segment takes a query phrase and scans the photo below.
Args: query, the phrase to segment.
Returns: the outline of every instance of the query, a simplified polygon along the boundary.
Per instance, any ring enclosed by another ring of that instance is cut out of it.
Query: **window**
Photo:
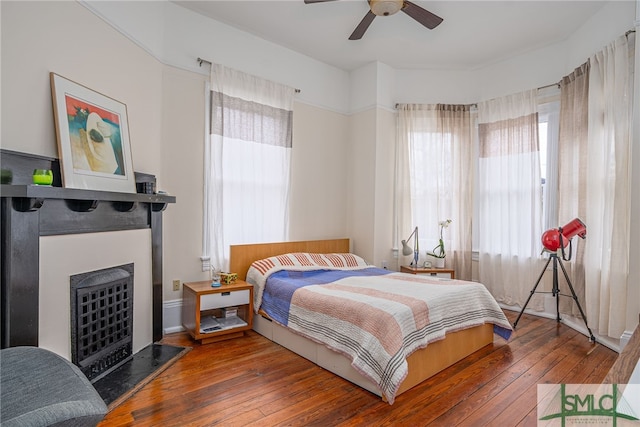
[[[432,252],[439,243],[440,233],[439,222],[451,220],[451,224],[442,235],[446,257],[445,263],[448,267],[456,269],[456,276],[465,279],[471,279],[472,188],[473,178],[470,172],[473,168],[473,143],[470,105],[433,105],[399,104],[398,129],[399,130],[396,184],[398,230],[403,234],[417,226],[419,230],[420,261],[424,261],[427,252]]]
[[[210,98],[210,134],[205,146],[205,196],[203,238],[203,269],[212,267],[228,269],[229,245],[285,240],[288,236],[288,203],[292,139],[293,103],[293,89],[214,64],[212,68]]]
[[[452,218],[452,199],[458,195],[453,187],[452,178],[452,137],[450,133],[416,132],[410,137],[410,154],[412,209],[412,216],[415,222],[420,228],[420,245],[422,256],[428,251],[430,252],[438,243],[439,235],[439,222],[448,219]],[[446,242],[445,248],[450,248],[450,243]]]
[[[559,115],[560,103],[556,96],[549,100],[544,101],[538,105],[538,124],[540,159],[540,170],[543,202],[543,230],[558,227],[558,149]],[[474,217],[478,218],[479,213],[478,204],[478,179],[477,170],[478,154],[475,158],[476,167],[475,186]],[[474,226],[473,235],[473,253],[478,253],[478,229]]]
[[[559,122],[559,111],[560,105],[559,101],[551,101],[545,103],[539,104],[539,112],[538,121],[541,175],[541,182],[543,194],[543,229],[547,230],[558,226],[558,144]]]

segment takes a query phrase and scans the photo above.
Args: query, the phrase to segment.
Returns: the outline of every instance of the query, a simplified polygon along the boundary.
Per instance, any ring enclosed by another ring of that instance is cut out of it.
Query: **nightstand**
[[[245,331],[252,328],[253,314],[253,285],[249,284],[238,279],[235,283],[222,285],[218,287],[211,287],[211,281],[184,283],[183,290],[182,322],[184,327],[195,340],[200,340],[202,344],[206,344],[219,341],[243,336]]]
[[[400,271],[405,273],[416,274],[427,274],[432,276],[443,277],[448,277],[451,279],[455,279],[455,269],[437,268],[428,268],[408,266],[402,265]]]

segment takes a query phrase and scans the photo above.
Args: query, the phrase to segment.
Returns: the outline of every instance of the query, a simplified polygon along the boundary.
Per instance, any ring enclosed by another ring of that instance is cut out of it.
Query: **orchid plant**
[[[448,227],[452,220],[448,219],[443,221],[439,222],[440,230],[440,236],[439,243],[431,252],[427,252],[428,255],[438,258],[445,258],[446,254],[445,249],[443,237],[443,229]]]

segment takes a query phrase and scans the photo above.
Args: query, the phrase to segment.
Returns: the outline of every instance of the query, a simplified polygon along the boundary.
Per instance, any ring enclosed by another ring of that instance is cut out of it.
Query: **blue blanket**
[[[283,325],[288,325],[290,304],[293,294],[297,289],[312,285],[319,285],[331,283],[346,277],[363,276],[378,276],[392,273],[391,271],[374,267],[357,270],[325,270],[299,271],[282,270],[271,274],[267,280],[263,296],[262,304],[261,308],[274,320]]]

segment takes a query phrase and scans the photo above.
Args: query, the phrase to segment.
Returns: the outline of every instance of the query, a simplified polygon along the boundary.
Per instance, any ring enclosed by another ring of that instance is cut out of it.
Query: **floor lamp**
[[[553,260],[553,281],[551,294],[556,300],[557,322],[561,321],[559,309],[559,296],[565,296],[572,297],[576,304],[589,334],[589,338],[590,342],[595,342],[595,338],[591,330],[588,325],[586,317],[583,311],[568,275],[563,264],[557,253],[559,249],[562,254],[562,259],[569,261],[572,255],[571,239],[577,235],[582,239],[586,239],[586,226],[580,219],[576,218],[564,226],[557,229],[551,229],[542,234],[542,242],[546,251],[550,252],[550,256],[530,293],[530,294],[516,320],[513,324],[513,328],[515,329],[528,304],[539,285],[549,263]],[[558,265],[560,266],[572,295],[560,294],[558,283]],[[565,247],[569,244],[569,255],[565,258]],[[541,293],[549,293],[547,292],[538,292]]]

